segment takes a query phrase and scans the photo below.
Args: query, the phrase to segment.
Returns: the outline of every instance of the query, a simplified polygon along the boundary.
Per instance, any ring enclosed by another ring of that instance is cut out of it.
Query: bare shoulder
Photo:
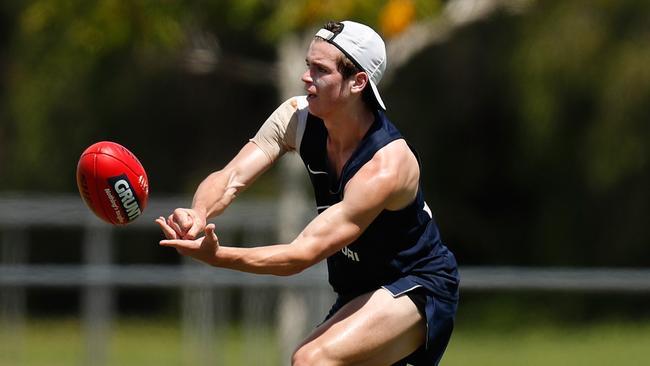
[[[417,193],[420,171],[418,161],[406,142],[402,139],[391,142],[376,152],[371,160],[366,163],[354,176],[350,183],[357,184],[385,196],[385,209],[394,210],[400,209],[411,203]]]

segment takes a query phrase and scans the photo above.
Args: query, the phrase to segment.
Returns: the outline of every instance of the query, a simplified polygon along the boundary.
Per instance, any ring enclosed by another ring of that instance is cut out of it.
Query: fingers
[[[155,221],[160,227],[164,234],[167,239],[178,239],[178,236],[176,231],[170,226],[168,224],[162,216],[155,220]]]
[[[166,239],[160,241],[159,244],[162,246],[175,248],[180,254],[190,256],[196,259],[210,263],[219,247],[218,239],[215,233],[215,225],[211,224],[206,227],[206,219],[193,209],[184,209],[180,208],[175,210],[172,214],[165,218],[161,216],[155,220],[163,232]],[[204,229],[205,231],[205,236],[201,238],[197,238]]]
[[[216,236],[215,229],[215,225],[211,223],[212,224],[208,224],[205,228],[205,236],[209,238],[213,241],[217,243],[218,246],[218,237]]]
[[[180,251],[186,249],[196,249],[200,246],[196,240],[191,240],[183,239],[179,238],[178,234],[168,223],[162,216],[155,220],[161,228],[167,239],[161,241],[158,243],[162,246],[173,247]]]
[[[189,239],[196,239],[204,229],[206,223],[204,218],[199,215],[192,209],[177,208],[167,219],[167,225],[175,231],[178,238]]]
[[[179,236],[177,231],[173,227],[169,225],[169,219],[165,221],[165,218],[161,216],[154,221],[159,225],[159,226],[167,239],[160,241],[160,245],[166,246],[170,246],[179,248],[192,248],[196,247],[194,239],[183,239]],[[210,241],[218,243],[218,239],[215,232],[215,224],[208,224],[205,228],[206,237],[208,237]]]
[[[178,225],[182,233],[187,233],[190,228],[192,228],[194,221],[188,210],[184,209],[176,209],[173,214],[174,220]]]
[[[159,217],[156,221],[163,231],[168,239],[162,240],[158,243],[162,246],[175,248],[179,254],[189,256],[200,261],[210,264],[214,262],[215,256],[220,246],[215,231],[215,224],[210,224],[205,227],[205,236],[194,240],[184,239],[178,236],[176,231],[170,226],[163,217]]]
[[[182,237],[184,236],[184,232],[178,224],[176,220],[175,219],[174,214],[172,214],[168,217],[166,222],[168,226],[173,229],[178,237]]]
[[[201,232],[204,228],[205,224],[197,219],[192,221],[194,222],[193,223],[191,227],[187,230],[185,234],[185,238],[192,239],[196,238]]]
[[[196,250],[201,246],[194,240],[172,239],[165,239],[167,240],[162,240],[158,243],[162,246],[175,248],[180,251],[187,250]],[[184,252],[180,253],[183,254]]]

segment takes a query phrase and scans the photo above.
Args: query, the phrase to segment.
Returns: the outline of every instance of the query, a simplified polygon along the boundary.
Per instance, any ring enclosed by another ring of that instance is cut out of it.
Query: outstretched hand
[[[217,252],[219,248],[219,240],[215,233],[215,224],[208,224],[205,228],[205,236],[193,240],[180,238],[176,230],[174,230],[162,216],[155,220],[161,228],[167,239],[161,240],[159,244],[162,246],[175,248],[180,254],[185,255],[210,264],[214,261]]]
[[[206,218],[194,209],[182,208],[177,208],[167,219],[167,225],[175,232],[175,236],[166,235],[168,239],[195,239],[203,231],[206,224]]]

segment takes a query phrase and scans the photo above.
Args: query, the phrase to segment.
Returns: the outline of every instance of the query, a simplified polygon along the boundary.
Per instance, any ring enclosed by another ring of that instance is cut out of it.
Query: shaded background
[[[395,68],[381,87],[388,114],[423,158],[423,188],[446,241],[462,266],[609,267],[650,267],[650,168],[650,3],[644,0],[488,1],[456,1],[456,7],[475,7],[474,18],[456,25]],[[204,175],[226,164],[282,100],[278,77],[279,44],[288,37],[307,35],[327,19],[355,18],[376,27],[389,42],[406,37],[414,25],[452,20],[453,1],[169,1],[34,1],[5,1],[0,6],[0,194],[77,194],[74,176],[78,157],[89,144],[101,140],[114,140],[134,151],[148,171],[152,199],[172,195],[188,198]],[[650,296],[644,292],[614,298],[607,294],[562,294],[570,299],[548,309],[548,294],[504,294],[500,297],[467,294],[467,315],[472,322],[500,320],[512,308],[540,310],[550,318],[578,322],[609,317],[648,322]],[[29,262],[78,262],[82,255],[73,242],[77,233],[35,228],[29,232],[33,239],[51,242],[30,253]],[[144,237],[123,232],[117,262],[180,263],[177,254],[156,247],[157,235],[144,236],[152,245],[129,244]],[[76,302],[67,296],[50,297],[48,291],[34,291],[27,299],[34,314],[74,314]],[[275,198],[286,178],[279,168],[267,173],[245,196],[252,199]],[[149,314],[173,307],[173,294],[163,293],[157,306],[144,306],[140,296],[125,297],[119,311]],[[296,81],[303,70],[295,70]]]

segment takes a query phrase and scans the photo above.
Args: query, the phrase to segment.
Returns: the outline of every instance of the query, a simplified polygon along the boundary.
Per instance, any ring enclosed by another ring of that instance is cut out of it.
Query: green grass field
[[[469,329],[461,329],[454,334],[442,364],[447,366],[464,365],[474,365],[489,366],[493,365],[544,366],[552,365],[556,366],[567,365],[573,366],[588,365],[593,366],[600,365],[604,366],[621,365],[631,366],[636,365],[647,365],[650,360],[650,324],[636,325],[610,324],[591,325],[580,328],[563,329],[557,325],[553,326],[530,328],[523,327],[517,330],[494,332],[484,329],[473,330]]]
[[[597,323],[582,327],[565,328],[555,325],[528,327],[523,325],[514,329],[493,331],[484,327],[474,329],[464,326],[456,330],[442,363],[446,366],[465,365],[489,366],[582,365],[598,366],[623,365],[647,365],[650,359],[650,323],[636,325],[615,323]],[[77,320],[48,320],[36,322],[31,321],[17,333],[6,327],[0,330],[0,366],[35,366],[80,365],[91,364],[86,357],[80,324]],[[138,365],[179,365],[200,364],[201,357],[182,345],[182,332],[175,321],[120,320],[113,325],[107,351],[108,364],[121,366]],[[210,365],[281,365],[275,337],[268,329],[264,330],[244,332],[236,329],[216,332],[214,344],[209,355]]]

